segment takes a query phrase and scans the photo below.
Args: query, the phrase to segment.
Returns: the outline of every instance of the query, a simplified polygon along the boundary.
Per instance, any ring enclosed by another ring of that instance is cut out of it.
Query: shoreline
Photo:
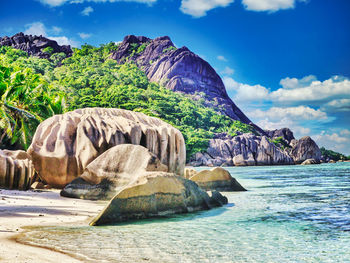
[[[107,201],[95,201],[76,199],[61,197],[58,189],[39,191],[35,190],[21,191],[0,189],[0,262],[39,262],[84,262],[82,259],[74,255],[43,246],[39,246],[18,240],[32,227],[37,226],[47,226],[52,225],[56,226],[73,225],[87,225],[90,220],[105,207]]]

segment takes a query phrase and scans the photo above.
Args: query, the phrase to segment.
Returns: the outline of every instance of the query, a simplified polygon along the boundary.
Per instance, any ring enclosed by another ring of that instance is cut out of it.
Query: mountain
[[[69,46],[59,46],[56,41],[40,36],[33,36],[19,33],[11,37],[0,37],[0,76],[0,94],[2,100],[0,104],[0,148],[27,148],[38,124],[43,120],[53,115],[81,108],[92,107],[119,108],[142,112],[150,116],[157,117],[178,128],[184,136],[186,142],[187,160],[194,165],[256,165],[289,164],[302,162],[306,158],[314,158],[319,161],[320,151],[315,143],[310,139],[295,140],[292,132],[288,128],[272,131],[265,131],[254,125],[229,97],[221,78],[208,63],[185,47],[176,48],[168,36],[151,39],[146,37],[129,35],[119,44],[111,43],[95,47],[88,45],[73,49]]]

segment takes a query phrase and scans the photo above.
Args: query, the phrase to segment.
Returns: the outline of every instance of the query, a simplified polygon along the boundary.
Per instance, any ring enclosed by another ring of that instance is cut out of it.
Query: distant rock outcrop
[[[293,140],[295,139],[294,136],[293,132],[288,128],[281,128],[283,129],[269,130],[264,130],[271,139],[275,139],[280,137],[285,140],[288,144]]]
[[[141,36],[128,35],[124,39],[117,50],[110,57],[121,63],[130,58],[135,61],[140,68],[145,72],[149,80],[159,83],[172,90],[205,98],[209,105],[221,105],[216,109],[236,120],[239,120],[247,124],[251,123],[247,116],[239,109],[229,97],[227,93],[224,85],[220,77],[208,63],[185,47],[176,48],[168,36],[151,39]]]
[[[44,51],[45,48],[50,47],[53,49],[52,53],[58,53],[62,52],[66,54],[66,56],[71,56],[73,52],[69,45],[58,45],[56,41],[47,38],[42,36],[30,35],[26,35],[21,32],[16,34],[11,37],[6,36],[4,37],[0,37],[0,46],[10,46],[17,49],[20,49],[26,52],[30,55],[36,56],[42,58],[49,58],[50,54]]]
[[[159,119],[151,117],[141,113],[118,109],[92,108],[80,109],[60,115],[56,115],[46,120],[39,125],[33,138],[32,143],[27,152],[31,155],[36,170],[40,178],[50,185],[55,187],[62,188],[83,173],[86,167],[95,159],[107,150],[119,144],[132,144],[144,146],[158,158],[160,162],[168,167],[168,171],[181,175],[183,174],[186,156],[184,139],[180,131],[170,125]]]
[[[26,152],[18,150],[19,151],[0,150],[0,187],[2,187],[10,189],[14,189],[25,190],[29,189],[32,182],[32,178],[34,177],[35,171],[29,155]]]
[[[300,164],[302,165],[307,165],[318,164],[321,162],[318,162],[314,159],[309,159],[305,160],[305,161]]]
[[[98,225],[121,222],[129,220],[146,218],[164,216],[180,213],[185,213],[209,209],[214,206],[221,206],[225,199],[220,193],[214,193],[211,197],[194,182],[171,173],[157,172],[149,172],[138,175],[138,179],[124,188],[111,200],[107,206],[97,217],[93,219],[90,225]]]
[[[279,148],[265,136],[256,136],[252,134],[244,134],[234,137],[228,137],[225,139],[211,139],[209,142],[209,147],[205,153],[197,153],[191,161],[189,165],[200,166],[202,165],[207,166],[219,166],[223,165],[230,166],[244,166],[290,164],[294,163],[292,158],[284,151]]]
[[[319,148],[315,142],[309,136],[305,136],[298,140],[299,141],[293,140],[291,143],[292,149],[290,153],[293,159],[296,164],[299,164],[303,162],[308,159],[314,159],[317,161],[315,162],[320,162],[321,158],[321,152]]]

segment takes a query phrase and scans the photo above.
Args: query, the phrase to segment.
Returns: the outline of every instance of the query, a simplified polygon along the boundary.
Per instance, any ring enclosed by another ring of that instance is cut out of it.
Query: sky
[[[85,43],[97,46],[104,43],[121,41],[127,34],[142,35],[152,38],[168,35],[177,47],[186,46],[211,64],[224,81],[228,94],[253,122],[266,129],[274,129],[288,127],[293,130],[296,138],[309,135],[321,146],[350,155],[350,0],[145,0],[0,0],[0,36],[10,36],[18,32],[43,35],[54,39],[61,44],[68,44],[77,47]]]

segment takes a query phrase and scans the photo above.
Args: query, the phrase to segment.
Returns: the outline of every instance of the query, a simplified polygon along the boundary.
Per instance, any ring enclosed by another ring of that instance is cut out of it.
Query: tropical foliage
[[[323,147],[320,148],[322,156],[326,159],[330,158],[329,159],[337,161],[342,160],[350,160],[350,156],[346,156],[340,153],[330,150],[328,150]]]
[[[3,46],[0,50],[0,64],[2,68],[0,79],[1,109],[2,116],[1,121],[1,127],[12,144],[17,142],[27,148],[36,126],[42,120],[54,114],[85,107],[108,107],[119,108],[141,112],[151,116],[158,117],[180,129],[184,136],[186,141],[188,157],[207,148],[209,139],[213,137],[214,133],[225,132],[234,136],[238,132],[254,132],[253,127],[219,114],[212,108],[204,107],[204,101],[196,101],[190,96],[173,92],[155,83],[149,82],[145,74],[132,62],[127,62],[120,64],[109,58],[110,53],[118,48],[113,42],[99,47],[85,45],[78,49],[74,49],[73,56],[66,58],[63,53],[52,54],[50,59],[41,59],[27,56],[24,52]],[[135,46],[135,53],[140,48]]]

